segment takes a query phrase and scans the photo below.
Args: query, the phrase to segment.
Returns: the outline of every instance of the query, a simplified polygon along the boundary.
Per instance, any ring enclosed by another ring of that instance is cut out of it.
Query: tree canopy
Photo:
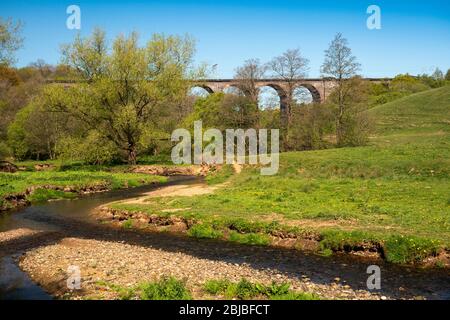
[[[171,36],[155,34],[144,47],[139,46],[137,33],[133,33],[128,36],[118,36],[109,48],[103,31],[95,30],[91,36],[86,38],[77,37],[74,42],[63,47],[64,62],[77,70],[83,82],[67,88],[56,85],[47,87],[44,94],[47,106],[55,112],[65,112],[84,122],[90,130],[95,130],[114,144],[125,153],[129,163],[135,163],[140,146],[147,136],[165,123],[160,118],[183,103],[187,92],[188,80],[195,72],[192,61],[196,43],[189,37]]]

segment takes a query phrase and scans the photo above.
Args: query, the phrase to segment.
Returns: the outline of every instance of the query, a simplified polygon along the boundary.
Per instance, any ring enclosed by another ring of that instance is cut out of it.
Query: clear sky
[[[78,31],[66,29],[66,8],[73,4],[81,7],[81,34],[88,35],[96,25],[106,30],[109,38],[114,38],[117,34],[138,31],[144,44],[155,31],[170,34],[191,34],[197,41],[196,61],[218,64],[216,77],[232,77],[235,68],[249,58],[258,58],[264,62],[290,48],[299,48],[310,61],[310,77],[319,76],[324,52],[335,33],[342,32],[349,41],[354,53],[362,65],[362,75],[369,77],[392,76],[399,73],[431,73],[437,66],[445,72],[450,66],[450,1],[446,0],[396,0],[348,0],[334,1],[289,0],[255,1],[237,0],[214,1],[200,0],[120,1],[110,0],[88,1],[24,0],[2,1],[0,8],[0,17],[18,19],[24,22],[24,48],[18,54],[18,66],[23,66],[40,58],[55,65],[60,59],[60,44],[70,42]],[[369,30],[366,26],[368,5],[377,4],[381,9],[382,30]]]

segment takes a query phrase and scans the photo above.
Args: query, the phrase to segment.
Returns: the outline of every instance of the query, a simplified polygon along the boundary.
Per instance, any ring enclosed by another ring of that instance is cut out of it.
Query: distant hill
[[[378,106],[368,111],[374,118],[376,123],[376,131],[377,135],[393,135],[424,134],[441,131],[450,133],[450,85],[444,87],[414,94],[386,104]]]

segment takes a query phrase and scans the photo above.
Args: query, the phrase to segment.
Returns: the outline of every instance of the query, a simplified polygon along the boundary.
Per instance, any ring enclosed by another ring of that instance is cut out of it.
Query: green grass
[[[266,234],[252,233],[239,233],[235,231],[231,231],[229,237],[230,241],[244,244],[253,245],[267,245],[270,243],[270,239]]]
[[[287,300],[320,300],[319,295],[291,290],[289,283],[279,283],[273,282],[269,285],[265,285],[260,283],[254,283],[244,278],[238,282],[234,282],[224,279],[216,279],[208,280],[197,292],[197,298],[211,298],[211,296],[222,296],[228,299],[239,299],[243,300],[258,299]],[[157,281],[145,282],[132,286],[127,287],[103,281],[97,281],[98,286],[105,287],[117,293],[118,298],[122,300],[192,300],[193,296],[192,291],[186,287],[186,282],[169,276],[163,276]]]
[[[208,174],[205,179],[208,185],[212,185],[222,183],[224,182],[233,175],[234,171],[231,165],[224,165],[221,169],[210,172]]]
[[[227,185],[214,193],[192,197],[160,198],[151,200],[142,205],[131,205],[115,204],[117,208],[164,215],[163,210],[170,208],[192,208],[177,212],[177,215],[203,223],[218,231],[231,230],[228,239],[243,243],[266,242],[257,240],[251,235],[246,238],[245,234],[269,235],[280,231],[296,233],[300,235],[314,233],[320,236],[322,252],[337,251],[363,243],[376,243],[385,247],[387,260],[394,262],[414,262],[426,255],[433,255],[439,246],[450,248],[450,86],[423,92],[369,110],[376,121],[376,132],[370,145],[362,147],[286,153],[281,154],[279,174],[272,176],[260,176],[259,168],[249,167],[236,175],[219,174],[227,179]],[[392,241],[392,236],[401,236],[423,245],[427,254],[416,254],[413,248]],[[427,245],[431,240],[432,246]]]
[[[206,224],[195,224],[195,225],[191,227],[188,231],[188,235],[195,238],[204,239],[217,239],[222,237],[223,233],[220,231],[215,229],[211,226]]]
[[[136,299],[145,300],[191,300],[192,298],[191,292],[186,287],[185,282],[177,279],[173,277],[163,276],[160,280],[151,282],[143,282],[135,286],[130,287],[126,287],[98,280],[97,285],[108,288],[116,292],[120,300],[138,300]]]
[[[191,300],[192,298],[191,294],[183,282],[172,277],[163,277],[160,281],[156,282],[151,282],[143,284],[140,287],[141,294],[140,296],[141,300]]]
[[[53,199],[73,199],[77,197],[77,194],[69,192],[59,191],[61,190],[41,189],[36,189],[32,194],[28,196],[28,200],[33,203],[37,203],[42,202]]]
[[[74,166],[70,170],[56,166],[53,169],[44,171],[32,171],[36,162],[28,162],[26,163],[18,163],[19,166],[25,166],[29,169],[26,171],[19,171],[15,173],[0,173],[0,199],[4,199],[4,197],[25,192],[30,187],[42,187],[43,189],[35,190],[27,199],[33,202],[38,202],[50,199],[72,198],[75,197],[77,192],[89,188],[96,188],[117,189],[125,187],[132,187],[155,182],[162,182],[167,181],[165,177],[154,176],[143,174],[129,173],[123,172],[123,167],[114,167],[105,172],[106,168],[85,167],[82,169]],[[44,190],[46,186],[62,188],[67,187],[71,188],[73,192],[66,192],[48,189]]]
[[[415,237],[405,237],[401,235],[393,235],[386,240],[385,247],[385,253],[387,261],[395,263],[399,263],[418,262],[428,257],[437,253],[439,246],[439,242],[434,240],[424,239],[419,238]]]
[[[270,285],[265,285],[258,283],[253,283],[244,278],[239,281],[240,282],[235,283],[225,279],[215,280],[210,280],[205,283],[202,289],[208,294],[216,296],[221,295],[228,299],[236,299],[246,300],[258,298],[262,299],[283,300],[318,300],[319,296],[312,294],[290,290],[290,284],[286,283],[276,283],[274,282]]]
[[[122,227],[126,229],[131,229],[133,228],[134,220],[130,218],[131,219],[128,219],[122,223]]]
[[[370,113],[377,121],[377,133],[384,136],[389,135],[398,134],[402,135],[442,131],[449,132],[450,118],[450,86],[440,88],[414,94],[386,104],[371,109]]]

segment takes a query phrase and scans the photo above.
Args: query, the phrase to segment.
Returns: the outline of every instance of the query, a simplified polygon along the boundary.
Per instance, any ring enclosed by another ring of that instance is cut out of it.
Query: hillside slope
[[[450,132],[450,85],[440,88],[426,91],[411,95],[395,101],[372,108],[369,112],[376,122],[376,131],[378,135],[405,134],[419,134],[440,131]]]

